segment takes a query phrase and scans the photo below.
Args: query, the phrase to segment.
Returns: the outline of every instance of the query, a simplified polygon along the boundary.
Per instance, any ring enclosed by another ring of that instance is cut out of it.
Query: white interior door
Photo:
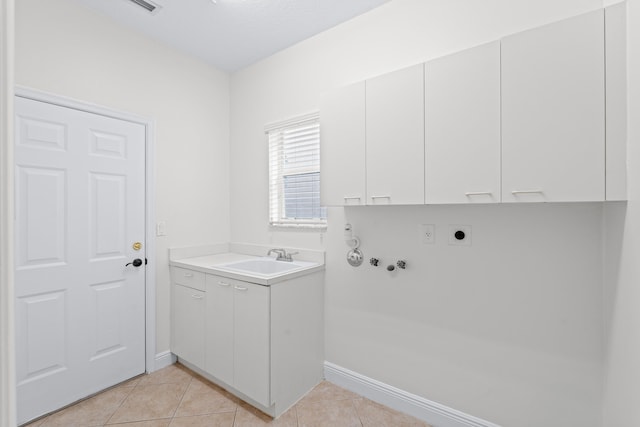
[[[15,102],[16,270],[16,334],[18,421],[22,423],[66,405],[145,371],[145,126],[139,124],[18,97]],[[143,261],[141,266],[125,265],[137,258]]]

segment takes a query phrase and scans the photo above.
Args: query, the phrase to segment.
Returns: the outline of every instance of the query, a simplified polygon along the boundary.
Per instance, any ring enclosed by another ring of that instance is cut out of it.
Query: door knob
[[[130,262],[125,265],[126,266],[132,265],[135,267],[140,267],[143,263],[143,261],[141,259],[137,258]]]

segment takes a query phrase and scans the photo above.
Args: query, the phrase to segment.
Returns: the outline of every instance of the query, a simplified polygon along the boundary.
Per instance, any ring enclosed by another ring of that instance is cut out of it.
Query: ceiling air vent
[[[131,2],[151,13],[157,12],[160,7],[157,5],[147,0],[128,0]]]

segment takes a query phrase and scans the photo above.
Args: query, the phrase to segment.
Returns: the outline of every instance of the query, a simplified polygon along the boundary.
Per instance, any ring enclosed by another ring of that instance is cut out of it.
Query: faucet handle
[[[278,259],[282,257],[286,254],[286,250],[277,248],[273,248],[268,250],[267,256],[269,256],[273,253],[275,252],[277,255],[277,257]]]

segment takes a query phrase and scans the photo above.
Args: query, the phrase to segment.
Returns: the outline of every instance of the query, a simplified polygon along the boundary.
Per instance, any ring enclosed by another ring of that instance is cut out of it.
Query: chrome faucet
[[[275,249],[270,249],[267,254],[267,256],[269,256],[273,253],[277,253],[276,261],[284,261],[291,262],[293,261],[292,256],[293,255],[299,253],[297,252],[287,253],[285,249],[279,248],[273,248]]]

